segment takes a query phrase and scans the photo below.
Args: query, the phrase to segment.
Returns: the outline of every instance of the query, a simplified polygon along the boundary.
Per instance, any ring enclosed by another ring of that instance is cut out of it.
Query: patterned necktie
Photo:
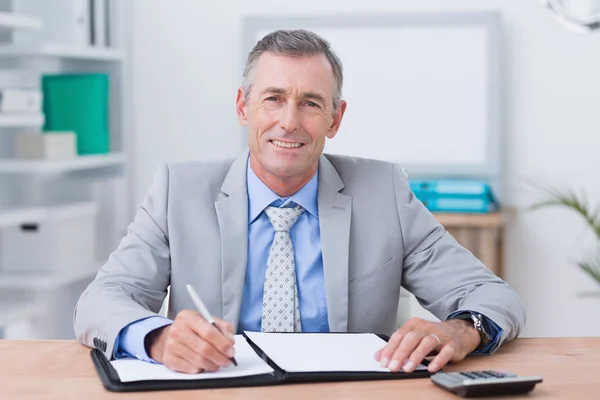
[[[298,205],[293,208],[287,208],[267,207],[265,211],[275,230],[274,240],[270,249],[266,269],[264,287],[261,331],[266,332],[301,332],[301,324],[298,300],[294,252],[289,231],[305,209]]]

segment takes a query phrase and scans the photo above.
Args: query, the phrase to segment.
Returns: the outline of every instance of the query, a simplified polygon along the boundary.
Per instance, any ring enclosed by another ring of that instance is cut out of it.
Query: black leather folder
[[[117,373],[109,361],[99,349],[91,350],[91,358],[103,385],[108,391],[117,392],[124,392],[170,390],[197,389],[224,388],[261,386],[291,383],[329,382],[340,381],[388,380],[393,379],[427,378],[432,374],[426,370],[418,370],[409,374],[402,372],[391,373],[387,372],[359,371],[311,372],[287,372],[274,363],[257,345],[244,335],[249,344],[262,359],[274,369],[273,373],[240,377],[191,380],[152,380],[128,382],[121,382]],[[390,338],[384,335],[377,335],[386,341]],[[425,360],[421,363],[426,366],[429,362]]]

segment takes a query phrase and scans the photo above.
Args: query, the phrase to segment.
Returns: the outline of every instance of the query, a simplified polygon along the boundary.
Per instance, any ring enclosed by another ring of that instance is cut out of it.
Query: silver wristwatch
[[[490,335],[486,330],[483,324],[483,317],[479,314],[471,314],[470,317],[473,322],[474,326],[474,327],[479,333],[481,340],[481,345],[482,347],[486,345],[491,342],[493,338]]]

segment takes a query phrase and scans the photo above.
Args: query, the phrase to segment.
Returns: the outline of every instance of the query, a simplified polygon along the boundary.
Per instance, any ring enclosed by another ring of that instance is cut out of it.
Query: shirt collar
[[[266,207],[273,204],[274,206],[281,207],[293,202],[301,206],[312,215],[318,218],[317,193],[318,195],[318,170],[311,180],[296,193],[290,197],[282,198],[275,193],[259,179],[252,169],[248,159],[247,172],[248,208],[248,224],[251,224],[261,213]]]

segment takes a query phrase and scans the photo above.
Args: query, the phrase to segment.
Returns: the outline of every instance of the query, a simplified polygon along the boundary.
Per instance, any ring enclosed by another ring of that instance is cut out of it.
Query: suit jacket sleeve
[[[167,166],[161,166],[156,172],[153,183],[144,200],[140,205],[134,220],[130,225],[127,233],[116,250],[111,254],[107,262],[99,271],[95,279],[82,294],[75,309],[74,318],[74,328],[78,341],[86,346],[100,348],[108,358],[112,359],[115,340],[122,328],[135,321],[155,315],[161,308],[170,280],[170,256],[167,220],[167,208],[169,184],[169,171]]]
[[[441,320],[445,320],[448,315],[457,310],[469,310],[483,314],[496,323],[503,330],[500,344],[517,337],[525,322],[525,313],[519,297],[509,285],[490,271],[469,251],[460,245],[456,241],[414,195],[410,188],[405,174],[398,166],[394,166],[394,182],[397,206],[402,232],[404,251],[403,285],[409,292],[413,293],[421,305]]]

